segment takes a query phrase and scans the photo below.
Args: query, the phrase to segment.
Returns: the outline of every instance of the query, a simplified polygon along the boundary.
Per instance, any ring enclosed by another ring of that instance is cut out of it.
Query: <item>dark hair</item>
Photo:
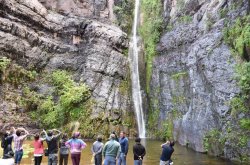
[[[135,143],[136,142],[140,143],[141,139],[142,138],[138,137],[135,139]]]
[[[8,132],[5,132],[4,135],[5,138],[9,135]]]
[[[35,134],[34,138],[36,141],[39,140],[39,134]]]
[[[67,133],[65,133],[62,135],[62,139],[66,140],[68,137]]]
[[[170,141],[170,145],[172,148],[175,144],[175,142],[174,141]]]
[[[52,130],[51,132],[50,130],[47,135],[50,136],[54,135],[53,134]]]
[[[99,136],[97,137],[97,141],[102,142],[102,138],[103,137]]]
[[[22,131],[21,130],[17,130],[16,133],[17,136],[19,137],[20,136]]]

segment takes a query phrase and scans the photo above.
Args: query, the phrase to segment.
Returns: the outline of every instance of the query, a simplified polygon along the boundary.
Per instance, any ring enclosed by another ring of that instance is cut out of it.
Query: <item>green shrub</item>
[[[239,65],[237,65],[236,70],[236,74],[237,72],[236,78],[238,81],[238,85],[239,85],[241,89],[243,94],[245,95],[249,95],[250,93],[250,62],[245,62]]]
[[[226,25],[229,26],[224,29],[224,40],[230,47],[234,56],[236,57],[238,63],[235,68],[236,73],[236,77],[237,83],[241,90],[241,91],[237,96],[230,100],[230,104],[231,110],[232,121],[227,124],[227,132],[225,132],[224,136],[227,140],[233,149],[234,147],[235,153],[239,154],[239,159],[242,161],[250,161],[246,157],[244,153],[242,153],[242,149],[244,150],[247,146],[248,136],[249,138],[250,122],[249,118],[250,112],[250,107],[249,103],[250,95],[250,68],[249,55],[247,50],[250,46],[250,16],[244,16],[246,17],[238,18],[232,26]]]
[[[53,96],[44,97],[34,93],[36,92],[28,90],[25,94],[27,99],[26,101],[26,105],[30,103],[30,98],[34,97],[35,99],[31,100],[32,103],[37,105],[37,110],[36,112],[38,116],[40,116],[41,123],[45,126],[49,128],[57,127],[61,127],[66,125],[72,121],[80,119],[83,114],[89,114],[90,110],[85,109],[86,103],[89,99],[91,94],[89,89],[86,85],[82,83],[78,83],[74,82],[68,72],[64,71],[55,71],[50,75],[48,77],[48,82],[56,87],[54,92],[53,90]]]
[[[68,72],[63,70],[59,70],[55,71],[52,73],[53,74],[48,76],[49,80],[50,83],[56,87],[58,88],[56,89],[62,89],[66,86],[72,86],[74,85],[74,81],[71,78]]]
[[[152,70],[152,63],[153,57],[157,54],[156,49],[156,45],[159,41],[162,30],[163,21],[161,13],[162,13],[162,7],[161,0],[142,0],[142,4],[141,4],[143,15],[143,22],[139,30],[140,34],[143,39],[144,47],[145,47],[146,63],[146,92],[148,93],[150,92],[150,88],[149,86],[151,78]]]
[[[187,24],[191,22],[192,22],[193,19],[192,16],[186,15],[184,15],[178,18],[178,22],[182,23]]]
[[[220,145],[225,142],[223,141],[221,141],[217,139],[221,139],[221,132],[217,129],[213,129],[211,130],[204,136],[203,141],[203,146],[206,152],[210,152],[211,151],[213,146]]]
[[[221,9],[220,12],[220,18],[225,18],[228,13],[228,8],[223,8],[225,9]]]
[[[237,19],[233,26],[225,28],[224,31],[224,39],[226,43],[230,45],[234,53],[234,54],[238,55],[243,58],[244,58],[245,54],[245,51],[246,47],[250,48],[250,16],[245,16],[247,17],[239,18]]]
[[[0,71],[2,72],[6,69],[9,64],[10,64],[11,60],[5,57],[1,57],[3,58],[0,58]]]
[[[34,81],[37,76],[37,75],[36,71],[30,71],[25,69],[24,67],[20,66],[19,65],[14,63],[9,59],[5,57],[1,58],[0,59],[0,66],[1,80],[2,82],[6,82],[11,84],[15,86],[22,85],[30,81]]]
[[[244,119],[246,118],[240,120],[240,127],[243,129],[250,131],[250,119]]]
[[[125,96],[129,93],[130,87],[130,81],[126,79],[120,82],[119,90],[122,95]]]
[[[171,78],[175,80],[179,80],[180,78],[188,76],[188,73],[186,72],[179,72],[174,74],[173,75],[172,73]]]

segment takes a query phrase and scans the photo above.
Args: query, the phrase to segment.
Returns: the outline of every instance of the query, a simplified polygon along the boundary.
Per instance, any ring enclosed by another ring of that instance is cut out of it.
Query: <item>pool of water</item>
[[[172,159],[174,163],[174,165],[239,165],[239,163],[235,163],[220,159],[216,157],[208,156],[208,155],[195,152],[192,150],[177,144],[174,147],[175,151],[172,156]],[[147,153],[143,161],[143,165],[157,165],[159,164],[159,160],[161,153],[161,148],[160,146],[162,142],[153,140],[145,140],[142,142],[146,147],[146,151]],[[32,141],[26,141],[25,144],[24,152],[26,153],[21,163],[23,165],[32,165],[34,164],[32,150],[33,152],[32,145]],[[93,142],[86,142],[88,146],[83,150],[81,157],[81,165],[92,165],[91,161],[92,155],[90,150]],[[133,156],[132,149],[134,144],[134,140],[130,138],[129,143],[129,152],[127,158],[127,164],[129,165],[133,165]],[[42,165],[46,165],[47,163],[47,157],[43,157]],[[69,160],[69,165],[72,165],[71,160]]]

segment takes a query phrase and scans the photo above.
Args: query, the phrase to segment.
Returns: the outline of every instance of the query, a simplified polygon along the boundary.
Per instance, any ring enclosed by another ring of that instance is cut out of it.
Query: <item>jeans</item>
[[[15,151],[15,164],[20,164],[23,154],[23,150],[19,150],[21,151]]]
[[[126,157],[124,153],[121,153],[118,161],[118,165],[126,165]]]
[[[35,165],[40,165],[42,161],[42,156],[36,156],[34,157],[35,163]]]
[[[49,154],[48,159],[48,165],[57,165],[58,161],[58,157],[57,154]]]
[[[142,160],[134,160],[134,165],[142,165]]]
[[[78,154],[79,153],[75,154],[72,153],[71,155],[72,163],[74,165],[79,165],[80,164],[80,160],[81,154],[80,153]]]
[[[109,156],[105,156],[104,163],[104,165],[116,165],[116,158],[114,157]]]
[[[94,159],[95,161],[95,165],[102,165],[102,155],[100,154],[96,155],[95,155]]]
[[[67,165],[68,163],[68,155],[69,154],[65,155],[60,154],[59,159],[59,165],[63,165],[64,162],[64,165]]]

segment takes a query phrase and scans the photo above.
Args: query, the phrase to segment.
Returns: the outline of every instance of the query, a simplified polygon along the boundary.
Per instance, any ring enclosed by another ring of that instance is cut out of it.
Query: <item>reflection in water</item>
[[[172,157],[174,164],[175,165],[236,165],[238,164],[234,163],[222,160],[215,157],[211,157],[205,154],[198,153],[186,148],[181,146],[177,144],[174,148],[175,148],[175,152],[174,152]],[[161,142],[159,141],[149,140],[145,140],[141,143],[146,146],[146,151],[147,153],[143,161],[143,165],[158,165],[161,152],[161,146],[160,148]],[[83,150],[81,160],[81,165],[92,165],[91,162],[92,155],[90,149],[92,145],[92,142],[86,142],[88,146]],[[134,144],[135,144],[133,139],[130,139],[129,144],[129,152],[127,158],[127,164],[129,165],[133,165],[133,156],[132,149]],[[32,162],[33,156],[31,152],[28,157],[23,159],[21,164],[24,165],[34,165],[33,160]],[[43,161],[42,165],[47,165],[47,157],[43,157]],[[28,141],[29,144],[32,145],[32,141]],[[69,161],[69,165],[72,165],[70,159]]]

